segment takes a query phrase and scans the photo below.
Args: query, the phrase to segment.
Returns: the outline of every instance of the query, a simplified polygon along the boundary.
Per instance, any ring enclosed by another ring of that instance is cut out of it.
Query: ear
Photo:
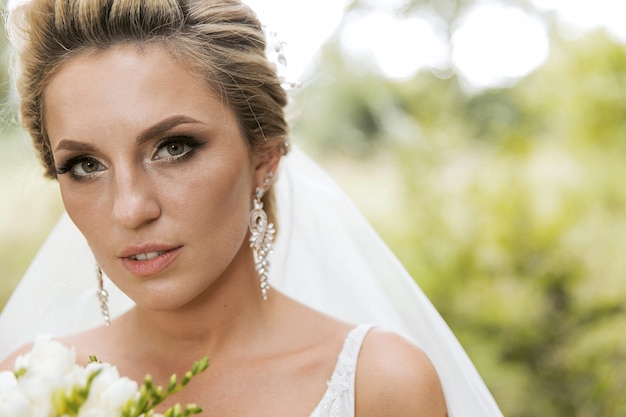
[[[275,174],[282,155],[278,146],[274,146],[269,148],[255,158],[254,188],[263,187],[263,184],[269,172]]]

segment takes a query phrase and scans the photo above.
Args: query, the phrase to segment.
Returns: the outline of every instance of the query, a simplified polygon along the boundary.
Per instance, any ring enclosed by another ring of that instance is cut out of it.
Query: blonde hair
[[[192,68],[200,74],[236,115],[242,133],[253,155],[259,155],[277,147],[283,154],[287,151],[288,127],[284,113],[287,97],[273,65],[267,59],[265,53],[266,42],[262,27],[254,13],[238,0],[31,0],[16,8],[9,17],[10,36],[18,51],[18,65],[17,88],[20,99],[20,120],[31,136],[49,178],[56,177],[53,158],[43,119],[44,92],[49,80],[70,59],[82,53],[97,50],[104,50],[119,44],[139,45],[158,44],[175,59]],[[272,194],[268,192],[264,198],[267,214],[274,220]]]

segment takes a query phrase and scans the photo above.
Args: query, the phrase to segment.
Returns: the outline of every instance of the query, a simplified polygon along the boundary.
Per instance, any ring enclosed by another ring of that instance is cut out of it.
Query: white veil
[[[371,323],[402,334],[423,348],[432,360],[440,376],[451,416],[502,416],[501,412],[469,359],[451,331],[416,284],[348,198],[330,178],[299,149],[295,148],[281,162],[276,188],[279,232],[271,262],[271,285],[297,300],[336,317],[356,323]],[[85,240],[65,214],[46,241],[0,316],[0,358],[42,333],[60,335],[102,324],[96,292],[95,262]],[[110,293],[110,310],[114,318],[133,303],[108,280],[105,284]]]

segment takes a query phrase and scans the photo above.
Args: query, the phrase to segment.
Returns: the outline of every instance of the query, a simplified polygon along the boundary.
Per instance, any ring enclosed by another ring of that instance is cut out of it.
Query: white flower
[[[0,417],[35,417],[35,412],[28,398],[19,390],[16,377],[13,372],[5,371],[0,373]]]
[[[51,401],[52,395],[62,384],[65,376],[76,368],[74,351],[65,347],[57,341],[47,341],[42,343],[36,343],[32,351],[16,360],[16,371],[27,370],[17,380],[18,387],[28,400],[33,408],[35,416],[50,416],[53,410]]]
[[[0,372],[0,393],[14,389],[17,387],[17,381],[15,376],[13,372],[8,371]]]
[[[25,368],[30,372],[42,375],[52,379],[59,379],[66,373],[72,370],[75,365],[75,353],[73,349],[69,349],[64,346],[58,341],[51,340],[51,341],[40,342],[36,343],[31,352],[18,358],[15,365],[16,369]]]
[[[136,382],[124,377],[120,377],[117,368],[108,364],[94,363],[89,363],[86,368],[86,373],[91,374],[99,370],[100,372],[97,377],[93,380],[88,399],[83,405],[79,413],[79,417],[115,417],[119,416],[121,409],[127,403],[129,399],[134,398],[138,395],[138,386]]]
[[[78,417],[118,417],[128,403],[147,405],[147,410],[152,410],[155,406],[155,402],[161,402],[171,394],[177,392],[185,386],[188,379],[176,385],[174,377],[166,392],[150,383],[144,383],[140,391],[137,383],[125,377],[121,377],[116,367],[106,363],[93,362],[84,367],[75,363],[75,350],[66,348],[57,341],[37,342],[31,352],[18,358],[15,365],[15,372],[0,372],[0,417],[48,417],[78,412]],[[204,358],[195,364],[189,374],[193,376],[205,370],[208,365],[208,359]],[[194,408],[193,414],[199,413],[202,409]]]

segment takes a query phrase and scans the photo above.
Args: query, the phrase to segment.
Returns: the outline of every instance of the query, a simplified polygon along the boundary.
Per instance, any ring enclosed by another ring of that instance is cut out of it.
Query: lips
[[[154,252],[142,253],[130,256],[131,260],[142,261],[147,261],[155,258],[161,255],[166,252],[164,251],[156,251]]]
[[[142,276],[155,275],[167,269],[179,256],[182,247],[155,247],[154,245],[149,247],[148,246],[132,247],[126,248],[121,254],[120,259],[123,267],[133,275]]]

